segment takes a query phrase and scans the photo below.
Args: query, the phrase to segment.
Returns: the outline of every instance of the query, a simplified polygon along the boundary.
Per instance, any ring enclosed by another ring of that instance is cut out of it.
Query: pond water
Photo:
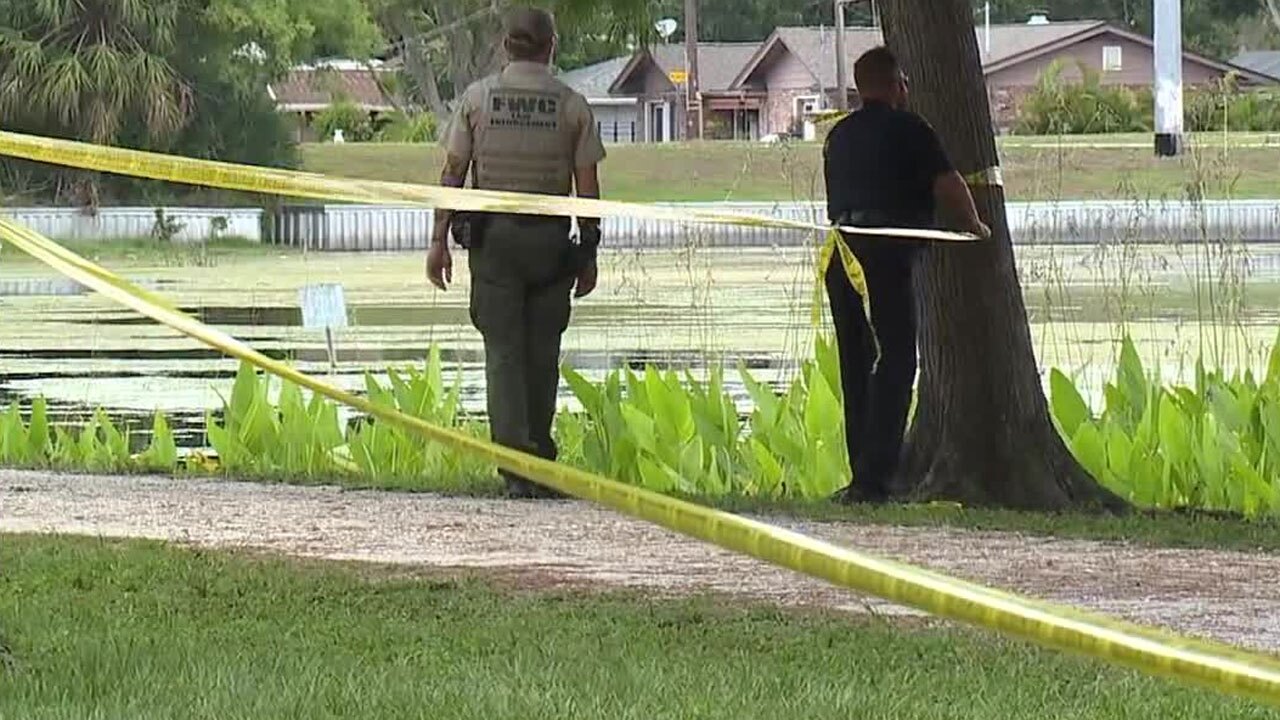
[[[419,253],[363,255],[271,254],[264,251],[217,256],[210,265],[159,264],[138,258],[105,262],[118,273],[157,289],[205,322],[231,333],[272,357],[283,358],[349,389],[362,389],[364,372],[422,362],[432,342],[438,344],[449,367],[461,370],[466,406],[477,413],[483,409],[482,343],[468,320],[465,256],[456,257],[458,285],[445,294],[427,289]],[[1228,368],[1262,367],[1280,321],[1280,246],[1218,247],[1019,248],[1018,255],[1040,367],[1057,367],[1080,377],[1087,394],[1096,398],[1113,369],[1119,338],[1126,329],[1138,344],[1142,357],[1170,379],[1187,379],[1198,354]],[[812,345],[813,256],[804,250],[745,250],[624,251],[602,257],[601,290],[578,305],[565,340],[566,360],[589,377],[599,377],[612,368],[650,363],[698,371],[723,362],[731,390],[746,409],[749,405],[735,369],[742,363],[767,382],[787,382]],[[92,294],[0,294],[0,405],[43,394],[64,417],[104,406],[115,415],[141,420],[160,408],[191,431],[228,390],[237,363]],[[349,309],[349,327],[335,332],[337,369],[331,369],[324,333],[303,329],[297,291],[307,284],[341,282]],[[0,258],[0,288],[56,279],[50,270],[7,252]]]

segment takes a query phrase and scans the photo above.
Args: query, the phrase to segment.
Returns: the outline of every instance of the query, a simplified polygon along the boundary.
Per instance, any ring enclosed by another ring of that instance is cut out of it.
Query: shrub
[[[1210,88],[1194,89],[1188,93],[1186,107],[1187,129],[1193,132],[1225,131],[1259,131],[1263,132],[1280,131],[1280,94],[1269,90],[1247,90],[1239,88],[1238,77],[1230,75]]]
[[[331,140],[337,130],[342,130],[345,141],[352,142],[364,142],[373,138],[373,127],[367,113],[350,101],[343,100],[334,103],[318,114],[313,122],[313,128],[322,140]]]
[[[383,142],[406,143],[427,143],[435,141],[438,136],[438,126],[435,116],[430,113],[407,113],[400,111],[396,111],[389,116],[378,133],[378,139]]]
[[[1151,131],[1152,127],[1152,105],[1149,92],[1137,92],[1127,87],[1103,85],[1098,72],[1081,64],[1082,81],[1075,83],[1066,82],[1062,76],[1065,66],[1059,61],[1055,61],[1038,80],[1035,87],[1021,105],[1014,129],[1014,133],[1038,135],[1111,133]]]

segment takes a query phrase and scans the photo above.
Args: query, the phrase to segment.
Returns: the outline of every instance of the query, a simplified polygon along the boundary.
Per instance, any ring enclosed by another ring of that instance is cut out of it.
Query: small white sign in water
[[[348,324],[347,312],[343,287],[339,284],[315,284],[302,287],[299,291],[299,301],[302,311],[302,321],[305,329],[312,330],[345,328]]]
[[[334,330],[347,327],[348,321],[343,287],[339,284],[326,283],[303,286],[299,291],[299,303],[302,310],[303,328],[310,330],[324,329],[327,349],[331,373],[337,369],[336,345],[333,337]]]

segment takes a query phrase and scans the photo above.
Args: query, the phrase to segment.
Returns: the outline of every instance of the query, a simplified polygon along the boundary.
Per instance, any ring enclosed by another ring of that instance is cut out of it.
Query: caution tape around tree
[[[1280,665],[1274,659],[1213,643],[1198,641],[1016,596],[925,570],[842,548],[795,532],[630,486],[590,473],[522,453],[411,417],[330,385],[260,353],[227,334],[207,326],[105,270],[11,220],[0,218],[0,239],[113,301],[224,353],[433,442],[439,442],[567,494],[767,562],[951,620],[964,622],[1051,648],[1068,651],[1196,685],[1280,706]]]
[[[80,169],[198,186],[330,201],[401,205],[405,204],[464,211],[588,217],[625,217],[691,224],[715,224],[828,233],[831,227],[809,222],[755,215],[582,198],[541,195],[332,177],[318,174],[204,160],[0,131],[0,155]],[[941,242],[963,242],[977,239],[971,234],[911,228],[839,228],[849,234]]]
[[[541,195],[330,177],[318,174],[219,162],[0,131],[0,155],[74,168],[198,186],[331,201],[379,204],[407,204],[456,210],[589,217],[626,217],[694,224],[717,224],[825,233],[820,255],[818,288],[832,256],[839,251],[847,280],[863,300],[864,312],[871,323],[871,301],[862,267],[839,233],[917,241],[951,242],[976,240],[972,234],[909,228],[831,227],[808,222],[737,213],[725,213],[583,198]],[[813,323],[817,324],[820,312],[820,297],[815,297]]]

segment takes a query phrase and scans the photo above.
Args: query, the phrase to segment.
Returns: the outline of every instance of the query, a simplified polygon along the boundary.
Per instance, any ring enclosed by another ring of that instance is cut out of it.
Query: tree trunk
[[[947,499],[972,505],[1041,510],[1086,509],[1123,509],[1124,503],[1095,482],[1074,460],[1051,421],[1036,364],[1025,306],[1013,254],[1001,187],[979,187],[973,192],[980,212],[993,230],[992,240],[965,246],[931,247],[921,263],[917,290],[921,315],[919,399],[899,480],[902,493],[915,499]],[[967,0],[883,0],[883,24],[887,44],[898,55],[911,81],[912,107],[934,125],[958,170],[966,175],[999,165],[986,87],[980,64],[971,8]]]

